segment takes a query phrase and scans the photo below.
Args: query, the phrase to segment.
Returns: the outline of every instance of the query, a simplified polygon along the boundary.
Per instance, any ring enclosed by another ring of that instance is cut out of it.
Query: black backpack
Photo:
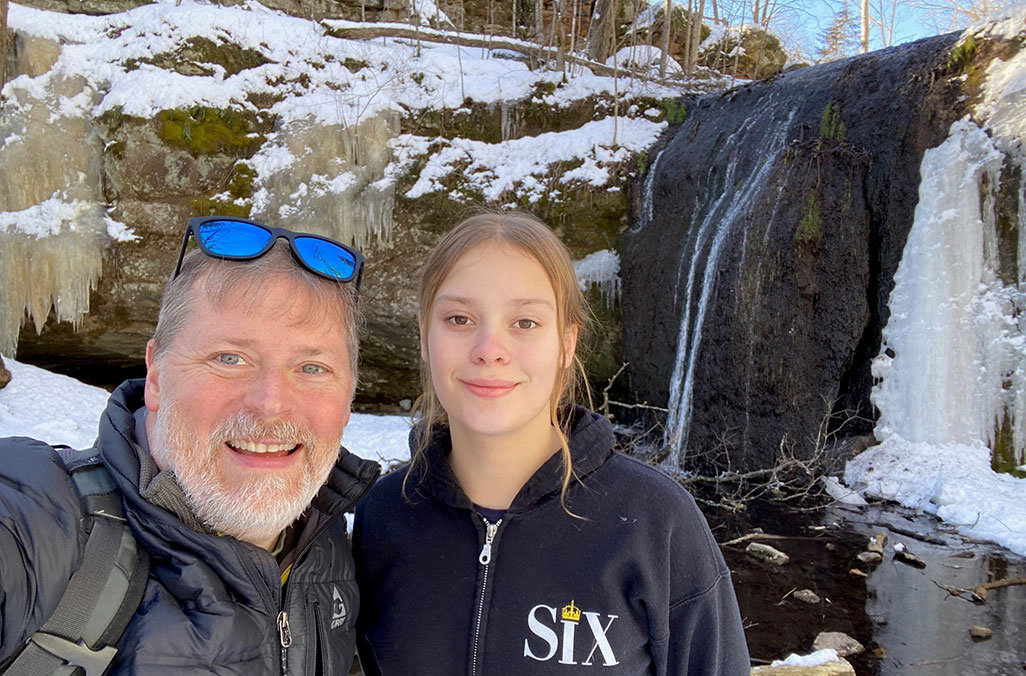
[[[54,612],[17,652],[0,666],[2,676],[104,676],[117,652],[116,645],[139,605],[144,591],[149,570],[149,557],[139,547],[126,522],[119,493],[96,448],[80,452],[64,446],[56,448],[83,502],[87,516],[80,525],[89,532],[81,564],[72,576]]]

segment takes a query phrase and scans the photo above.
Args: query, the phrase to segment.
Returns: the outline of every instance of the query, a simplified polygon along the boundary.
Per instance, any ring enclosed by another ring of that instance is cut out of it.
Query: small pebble
[[[816,593],[809,589],[802,589],[794,592],[794,597],[798,600],[811,605],[818,604],[821,602],[821,598]]]
[[[860,569],[852,568],[849,572],[851,575],[864,578],[868,578],[868,574]]]
[[[989,628],[977,625],[975,625],[970,628],[970,633],[973,639],[979,641],[990,639],[992,635],[992,630]]]
[[[882,560],[882,555],[876,552],[869,551],[865,551],[858,554],[857,558],[860,562],[870,564],[879,564]]]

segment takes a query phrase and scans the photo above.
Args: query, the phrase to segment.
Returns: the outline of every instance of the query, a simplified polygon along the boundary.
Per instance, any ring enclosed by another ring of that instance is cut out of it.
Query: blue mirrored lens
[[[205,248],[212,254],[225,257],[251,257],[257,255],[271,242],[272,234],[263,228],[255,225],[243,222],[226,220],[218,220],[205,222],[199,226],[195,235],[202,243]]]
[[[309,268],[321,274],[343,281],[349,281],[354,275],[356,264],[356,260],[350,252],[334,243],[323,240],[307,237],[296,237],[293,241],[293,246],[296,253]]]

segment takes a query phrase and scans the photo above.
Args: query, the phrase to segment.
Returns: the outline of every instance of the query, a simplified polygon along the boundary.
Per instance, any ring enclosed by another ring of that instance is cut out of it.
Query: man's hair
[[[153,335],[155,359],[159,361],[166,353],[179,333],[186,327],[195,300],[192,291],[197,285],[214,305],[231,301],[246,302],[259,297],[262,285],[271,279],[283,279],[294,283],[297,293],[305,291],[325,315],[334,314],[342,324],[352,375],[352,396],[355,391],[358,375],[359,340],[358,336],[362,321],[357,292],[353,284],[333,281],[316,275],[302,267],[293,257],[289,244],[283,240],[278,240],[271,250],[256,259],[241,261],[231,261],[211,257],[198,250],[191,251],[184,258],[180,274],[168,283],[163,294],[156,328]]]

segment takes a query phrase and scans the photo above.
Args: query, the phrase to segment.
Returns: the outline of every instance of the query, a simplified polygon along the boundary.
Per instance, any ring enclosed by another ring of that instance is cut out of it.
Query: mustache
[[[217,443],[230,439],[272,439],[286,443],[311,447],[316,445],[317,440],[316,435],[309,426],[287,419],[278,419],[266,420],[249,413],[239,413],[230,416],[221,421],[211,432],[211,441]]]

